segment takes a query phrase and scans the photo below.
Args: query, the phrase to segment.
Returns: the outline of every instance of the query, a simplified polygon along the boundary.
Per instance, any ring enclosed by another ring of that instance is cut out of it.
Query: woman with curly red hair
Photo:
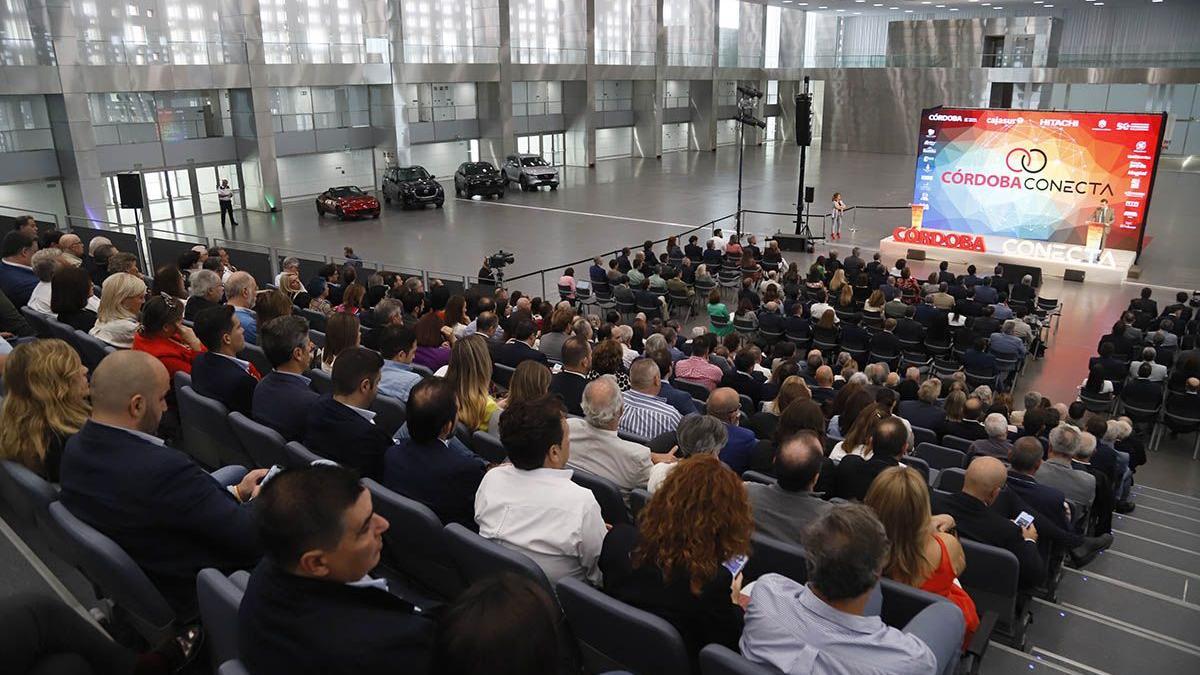
[[[753,521],[745,488],[740,478],[714,455],[696,455],[678,463],[639,515],[638,527],[615,527],[606,539],[601,559],[606,591],[622,601],[655,614],[670,622],[680,633],[694,662],[702,646],[714,642],[736,650],[743,626],[743,611],[738,602],[742,578],[740,573],[734,576],[724,563],[749,554]]]

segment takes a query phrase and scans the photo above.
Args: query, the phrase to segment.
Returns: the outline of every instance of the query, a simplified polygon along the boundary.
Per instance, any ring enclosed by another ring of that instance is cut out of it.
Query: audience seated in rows
[[[363,476],[378,479],[382,472],[384,454],[393,442],[386,432],[375,424],[376,413],[370,409],[377,395],[383,361],[379,354],[362,347],[354,347],[341,352],[335,364],[331,378],[332,393],[321,397],[310,409],[303,444],[314,453],[360,472]]]
[[[229,411],[251,416],[255,387],[263,377],[253,364],[237,356],[245,348],[244,330],[232,306],[222,305],[204,309],[198,314],[193,328],[198,338],[207,351],[196,356],[192,366],[192,388],[199,394],[221,402]]]
[[[653,453],[646,446],[619,438],[618,431],[626,405],[616,381],[612,376],[606,375],[592,381],[585,386],[582,402],[583,419],[573,418],[567,420],[567,430],[572,450],[566,464],[570,467],[583,470],[611,481],[624,491],[647,487],[654,464],[675,461],[675,455]]]
[[[86,422],[90,413],[88,371],[73,348],[65,342],[55,339],[42,339],[15,346],[2,364],[6,391],[0,411],[0,458],[16,462],[50,482],[59,483],[61,461],[65,446]]]
[[[264,376],[254,389],[251,411],[254,420],[273,429],[289,441],[298,441],[304,438],[311,410],[320,397],[310,386],[311,380],[303,374],[312,366],[314,348],[310,340],[307,319],[295,316],[282,316],[261,325],[260,344],[273,370]]]

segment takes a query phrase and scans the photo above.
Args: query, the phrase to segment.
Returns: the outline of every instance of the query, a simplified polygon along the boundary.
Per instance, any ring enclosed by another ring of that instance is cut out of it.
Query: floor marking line
[[[1200,552],[1192,550],[1139,535],[1134,534],[1123,530],[1113,529],[1114,533],[1119,533],[1120,535],[1142,540],[1168,548],[1192,555],[1196,556],[1200,556]]]
[[[1162,489],[1146,485],[1139,485],[1134,489],[1149,490],[1165,493],[1171,495],[1195,501],[1200,503],[1200,497],[1197,497],[1176,492]]]
[[[1093,667],[1066,657],[1051,651],[1038,647],[1034,647],[1031,651],[1032,654],[1049,657],[1073,666],[1098,675],[1111,675],[1110,673]]]
[[[64,602],[105,635],[109,635],[107,631],[101,626],[91,614],[46,565],[34,551],[24,542],[4,519],[0,517],[0,531],[33,568]]]
[[[1182,596],[1183,600],[1186,602],[1187,598],[1188,588],[1190,579],[1186,578],[1184,580],[1184,588]]]
[[[1143,523],[1169,530],[1178,532],[1178,533],[1200,538],[1200,534],[1175,527],[1158,523],[1145,519],[1127,515],[1116,514],[1114,517],[1123,520],[1130,520],[1130,521]]]
[[[484,201],[480,200],[479,204],[544,211],[579,216],[612,219],[689,229],[704,228],[704,224],[693,225],[664,221],[636,218],[627,216],[611,215],[554,208],[502,202],[498,201]],[[473,199],[458,199],[462,201],[476,203]]]
[[[1184,570],[1155,561],[1144,558],[1110,548],[1103,552],[1104,555],[1113,555],[1135,561],[1189,578],[1200,580],[1200,574]]]
[[[1060,672],[1072,675],[1082,675],[1082,673],[1068,669],[1056,663],[1035,658],[1025,652],[1016,649],[1010,646],[993,640],[989,644],[989,649],[995,649],[1018,656],[1031,663],[1035,663]]]
[[[1063,566],[1063,569],[1077,575],[1107,583],[1160,600],[1195,611],[1200,611],[1200,605],[1194,604],[1122,580],[1096,573]],[[1185,581],[1185,595],[1186,593],[1186,579]]]
[[[1108,615],[1065,602],[1061,602],[1057,604],[1035,597],[1033,601],[1057,611],[1066,610],[1082,617],[1133,635],[1174,648],[1182,652],[1195,656],[1200,657],[1200,646],[1115,618]]]
[[[1142,494],[1134,493],[1135,500],[1151,499],[1163,503],[1168,504],[1175,508],[1181,508],[1188,509],[1193,511],[1200,512],[1200,506],[1194,506],[1189,504],[1176,502],[1166,498],[1151,494],[1140,493]]]

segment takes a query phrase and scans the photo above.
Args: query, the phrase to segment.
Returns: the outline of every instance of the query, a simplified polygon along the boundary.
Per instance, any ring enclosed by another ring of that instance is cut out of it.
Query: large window
[[[348,85],[339,87],[280,87],[271,89],[271,111],[274,131],[281,132],[370,126],[369,93],[367,85]]]
[[[493,63],[498,61],[499,28],[499,8],[497,0],[455,0],[447,3],[434,0],[403,0],[404,61],[411,63]]]
[[[527,82],[512,82],[512,88],[513,116],[524,116],[558,114],[562,114],[562,89],[561,82],[553,81],[531,81]]]
[[[712,65],[714,16],[712,0],[664,0],[664,13],[663,20],[667,35],[667,65],[694,66],[706,67]]]
[[[47,149],[53,149],[53,143],[45,100],[42,95],[26,95],[24,96],[0,96],[0,152],[10,152]]]
[[[127,0],[114,3],[101,0],[77,0],[74,5],[76,19],[82,31],[79,47],[82,61],[90,65],[157,65],[161,64],[198,65],[246,62],[245,46],[240,39],[226,40],[222,33],[220,12],[216,5],[198,0]]]
[[[602,3],[597,3],[595,11],[595,61],[599,64],[630,65],[654,65],[657,37],[656,0],[610,0]]]
[[[510,0],[510,14],[511,54],[514,63],[577,64],[586,62],[586,7],[583,0]]]
[[[263,46],[266,62],[270,64],[297,64],[358,63],[376,59],[368,59],[362,28],[363,24],[362,3],[347,0],[259,0],[263,35]]]

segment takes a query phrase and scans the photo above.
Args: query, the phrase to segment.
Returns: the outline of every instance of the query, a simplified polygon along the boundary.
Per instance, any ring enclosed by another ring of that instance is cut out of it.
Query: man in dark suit
[[[196,601],[195,578],[199,571],[210,566],[228,573],[255,565],[261,554],[250,510],[243,504],[258,494],[258,483],[267,470],[227,471],[223,478],[241,480],[228,489],[183,453],[166,446],[154,433],[167,406],[166,397],[172,384],[162,363],[143,351],[122,350],[106,356],[93,373],[91,385],[92,418],[67,442],[61,463],[61,503],[75,516],[114,540],[150,578],[174,609],[185,615],[193,613]]]
[[[587,341],[574,335],[563,342],[562,350],[563,368],[551,377],[549,392],[560,397],[569,413],[577,415],[583,415],[581,404],[584,389],[588,382],[587,376],[591,365],[591,348]]]
[[[998,299],[1000,295],[1008,295],[1010,290],[1010,284],[1004,276],[1004,271],[1002,265],[996,265],[993,271],[993,276],[989,278],[991,287],[995,289]]]
[[[973,337],[982,337],[986,338],[1000,331],[1002,323],[994,317],[995,310],[992,306],[987,305],[980,308],[980,314],[971,322],[971,330]]]
[[[1182,417],[1194,419],[1200,418],[1200,379],[1193,377],[1185,380],[1185,388],[1182,394],[1174,395],[1167,400],[1166,405],[1167,412]]]
[[[254,389],[251,410],[253,419],[277,431],[288,441],[298,441],[303,438],[311,407],[318,401],[319,395],[310,388],[310,380],[303,375],[309,368],[313,357],[307,320],[299,316],[290,315],[275,318],[260,326],[260,345],[274,369],[262,379]]]
[[[367,576],[379,562],[388,521],[373,511],[372,498],[353,471],[342,467],[320,465],[286,470],[267,483],[255,507],[258,534],[268,554],[252,574],[238,610],[238,653],[250,672],[309,674],[355,671],[364,673],[389,672],[401,664],[406,672],[428,673],[434,625],[412,605],[389,591],[387,581]]]
[[[739,426],[739,414],[740,408],[739,397],[736,391],[730,388],[721,387],[714,390],[707,399],[706,414],[715,418],[725,424],[728,437],[726,444],[719,452],[719,459],[739,475],[749,469],[754,451],[757,446],[757,439],[753,431]]]
[[[632,264],[630,260],[630,249],[626,247],[621,250],[620,254],[616,256],[617,268],[623,274],[628,273],[632,268]]]
[[[1065,496],[1059,489],[1039,484],[1034,477],[1042,461],[1043,449],[1040,441],[1032,437],[1023,437],[1017,440],[1010,455],[1011,466],[1006,481],[1006,491],[1018,498],[1028,512],[1035,517],[1035,524],[1041,533],[1047,535],[1066,546],[1069,554],[1077,567],[1087,564],[1098,553],[1111,545],[1113,538],[1111,534],[1095,537],[1084,537],[1074,532],[1070,525]],[[1047,551],[1047,547],[1042,547],[1043,552]]]
[[[593,263],[589,268],[589,279],[594,284],[607,284],[607,271],[604,266],[602,258],[596,255],[593,259]]]
[[[900,345],[899,341],[894,333],[897,323],[895,319],[890,318],[883,321],[883,330],[872,337],[869,344],[870,352],[874,354],[885,355],[900,355]]]
[[[382,473],[384,452],[393,444],[388,434],[374,423],[375,413],[369,409],[376,398],[383,362],[379,354],[363,347],[352,347],[341,352],[335,361],[332,376],[332,395],[323,396],[311,408],[305,434],[304,445],[314,453],[354,469],[366,477],[377,478]]]
[[[998,293],[996,289],[992,287],[992,277],[984,278],[982,282],[974,287],[976,301],[986,305],[990,305],[996,303],[998,299]]]
[[[763,309],[758,312],[758,318],[760,334],[765,333],[771,333],[782,334],[784,331],[784,318],[779,309],[779,305],[775,301],[771,301],[764,304]]]
[[[944,427],[944,435],[951,435],[971,441],[979,440],[987,438],[987,431],[978,419],[983,410],[982,401],[977,397],[972,396],[967,398],[964,407],[962,420],[956,421],[946,421]]]
[[[862,500],[876,477],[886,469],[899,465],[899,459],[908,452],[908,431],[904,424],[894,415],[879,421],[867,445],[872,455],[870,460],[865,460],[859,455],[846,455],[837,466],[835,481],[834,496],[846,499]]]
[[[1022,302],[1031,306],[1036,299],[1037,295],[1037,291],[1032,285],[1032,276],[1027,274],[1022,277],[1020,284],[1013,285],[1010,297],[1012,301]]]
[[[192,366],[192,385],[196,393],[220,401],[231,412],[236,411],[250,417],[255,389],[262,377],[253,364],[236,357],[245,345],[244,332],[232,306],[224,305],[205,309],[198,314],[194,328],[197,337],[208,351],[196,356]]]
[[[955,308],[957,312],[967,317],[977,317],[982,316],[984,305],[975,299],[975,288],[972,286],[964,286],[965,292],[965,297],[956,299]]]
[[[912,426],[931,430],[940,437],[945,433],[945,411],[938,402],[941,386],[940,380],[936,378],[931,378],[920,384],[917,393],[917,400],[900,401],[898,412],[899,416],[909,421]]]
[[[756,407],[765,398],[764,381],[761,375],[754,370],[754,357],[750,349],[741,349],[733,359],[734,369],[724,376],[719,386],[732,388],[740,395],[748,396]],[[748,415],[756,411],[747,411]]]
[[[962,358],[963,366],[970,371],[980,373],[994,373],[996,368],[996,357],[988,352],[986,340],[981,337],[977,337],[974,341],[971,349],[966,350]]]
[[[697,412],[694,400],[690,394],[675,388],[669,381],[673,370],[674,361],[669,351],[659,350],[648,353],[647,357],[652,359],[659,368],[661,381],[657,396],[664,399],[682,415],[686,416]]]
[[[969,265],[967,269],[967,274],[963,276],[962,281],[963,285],[969,288],[978,284],[982,281],[977,275],[977,269],[975,265]]]
[[[905,316],[896,321],[896,328],[894,332],[895,336],[899,340],[918,343],[923,343],[926,330],[926,327],[915,319],[916,309],[914,306],[908,306],[905,312]]]
[[[792,336],[806,338],[810,335],[811,329],[811,322],[803,316],[804,312],[804,305],[800,302],[795,302],[792,307],[792,314],[783,320],[783,328],[786,336]]]
[[[1125,384],[1121,396],[1123,401],[1140,408],[1157,408],[1163,396],[1163,383],[1150,380],[1155,365],[1148,361],[1143,361],[1139,367],[1136,378]]]
[[[1158,316],[1158,310],[1156,301],[1151,299],[1152,289],[1148,287],[1143,287],[1140,292],[1140,297],[1131,301],[1129,307],[1131,311],[1139,312],[1147,315],[1153,318]]]
[[[384,468],[381,483],[395,492],[420,502],[431,509],[445,525],[454,522],[473,530],[477,529],[474,517],[474,498],[487,467],[487,462],[476,455],[453,435],[457,414],[454,387],[442,378],[427,378],[415,386],[410,393],[407,408],[408,439],[388,449],[384,458]]]
[[[949,263],[946,261],[941,261],[939,264],[938,279],[938,284],[945,283],[949,285],[954,283],[956,279],[955,275],[948,270]]]
[[[514,368],[526,360],[534,360],[540,363],[546,364],[548,360],[546,354],[533,347],[536,335],[536,328],[532,318],[526,315],[522,315],[513,322],[513,331],[509,340],[496,348],[494,355],[495,362]]]
[[[1114,344],[1110,342],[1102,342],[1099,346],[1099,356],[1089,359],[1089,370],[1099,364],[1103,370],[1104,378],[1113,382],[1115,387],[1128,376],[1128,362],[1116,358]]]
[[[5,234],[0,246],[0,289],[16,307],[21,307],[26,305],[40,280],[31,267],[33,254],[39,249],[36,237],[27,235],[21,231],[14,230]]]
[[[968,539],[1007,550],[1014,554],[1019,562],[1019,588],[1025,590],[1035,588],[1045,577],[1046,567],[1037,545],[1038,533],[1034,524],[1021,528],[1012,521],[989,509],[999,496],[1006,480],[1006,468],[997,458],[981,457],[971,462],[967,470],[962,491],[951,495],[932,491],[932,513],[953,515],[958,534]]]

